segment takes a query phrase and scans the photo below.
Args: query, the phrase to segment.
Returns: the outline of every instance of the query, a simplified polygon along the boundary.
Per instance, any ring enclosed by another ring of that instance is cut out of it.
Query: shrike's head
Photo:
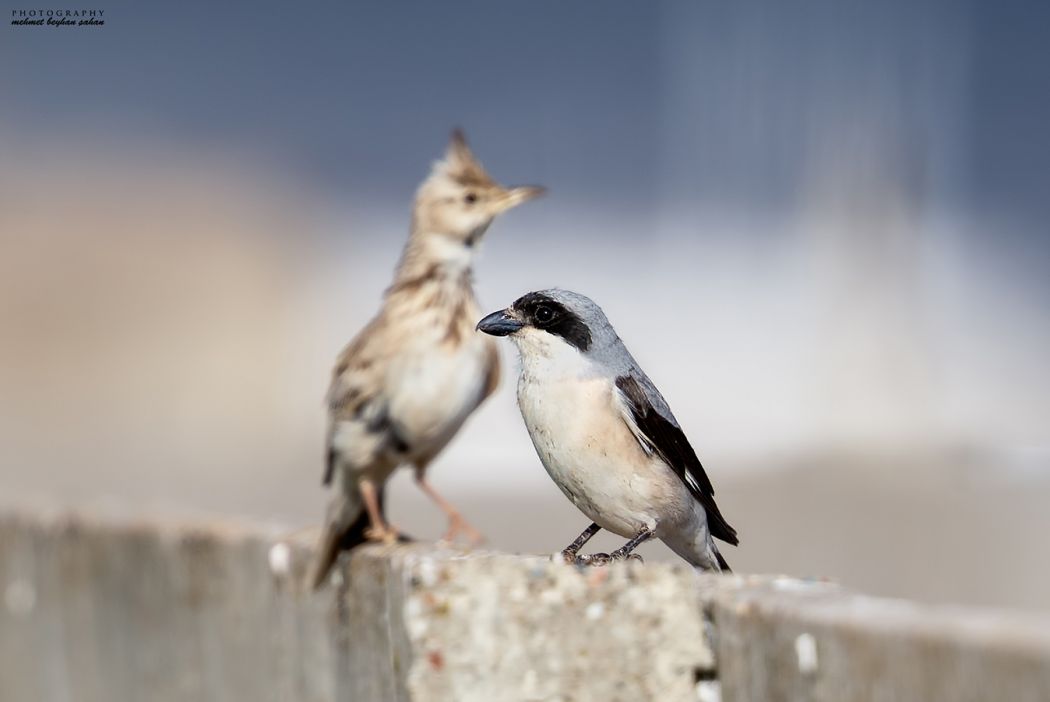
[[[449,146],[443,159],[435,163],[429,176],[422,184],[417,192],[414,211],[413,231],[419,235],[443,237],[471,248],[480,238],[497,215],[517,205],[541,195],[545,189],[537,186],[504,187],[491,178],[470,150],[462,132],[458,129],[453,132]]]
[[[612,326],[599,306],[587,297],[570,291],[552,289],[529,293],[519,298],[508,308],[488,315],[478,323],[477,330],[495,336],[508,336],[518,347],[524,359],[543,358],[547,359],[581,357],[606,365],[620,365],[627,362],[630,358]]]

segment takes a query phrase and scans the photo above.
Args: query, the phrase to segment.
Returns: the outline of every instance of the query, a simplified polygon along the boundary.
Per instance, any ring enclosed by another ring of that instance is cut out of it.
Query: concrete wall
[[[175,524],[102,521],[66,516],[45,518],[8,514],[0,518],[0,701],[226,700],[369,701],[629,700],[784,701],[807,700],[1050,700],[1050,622],[1027,616],[933,608],[854,595],[831,584],[773,577],[701,576],[682,566],[629,564],[581,571],[543,558],[441,550],[429,545],[360,548],[324,593],[312,594],[303,587],[310,537],[286,538],[270,529],[222,524]]]

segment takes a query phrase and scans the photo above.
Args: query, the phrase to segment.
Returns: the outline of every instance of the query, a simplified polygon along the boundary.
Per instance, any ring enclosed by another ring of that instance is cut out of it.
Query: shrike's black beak
[[[523,323],[515,318],[506,310],[502,310],[488,315],[477,324],[476,329],[482,332],[495,336],[506,336],[515,332],[524,327]]]

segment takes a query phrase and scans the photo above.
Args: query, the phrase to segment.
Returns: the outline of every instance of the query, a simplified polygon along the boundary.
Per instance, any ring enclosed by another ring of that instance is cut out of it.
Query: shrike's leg
[[[601,529],[596,523],[593,523],[582,532],[572,543],[561,552],[561,555],[566,562],[570,564],[577,564],[577,555],[579,550]]]
[[[619,549],[610,554],[602,553],[597,553],[586,556],[579,557],[576,562],[586,565],[594,565],[596,566],[605,565],[613,561],[633,559],[640,561],[642,560],[640,556],[632,554],[632,551],[640,545],[654,536],[654,532],[647,528],[643,528],[639,533]]]
[[[380,508],[377,489],[372,481],[368,479],[361,479],[358,484],[370,522],[370,526],[364,532],[365,537],[370,540],[390,544],[397,541],[398,533],[394,527],[384,521]]]
[[[656,534],[648,528],[643,526],[643,529],[623,546],[610,554],[613,560],[623,560],[632,557],[632,552],[639,546],[650,539]],[[633,557],[641,560],[640,556],[633,556]]]
[[[453,541],[459,533],[463,533],[471,545],[478,545],[484,542],[484,536],[464,519],[465,518],[428,483],[425,476],[425,468],[417,467],[415,473],[415,479],[421,490],[429,496],[445,513],[450,521],[442,541]]]

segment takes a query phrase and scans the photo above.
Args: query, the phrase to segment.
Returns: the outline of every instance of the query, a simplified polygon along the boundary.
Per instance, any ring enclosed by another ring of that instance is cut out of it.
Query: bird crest
[[[495,182],[488,174],[480,162],[472,152],[461,129],[456,128],[452,133],[444,158],[434,163],[433,174],[443,176],[463,186],[496,186]]]

